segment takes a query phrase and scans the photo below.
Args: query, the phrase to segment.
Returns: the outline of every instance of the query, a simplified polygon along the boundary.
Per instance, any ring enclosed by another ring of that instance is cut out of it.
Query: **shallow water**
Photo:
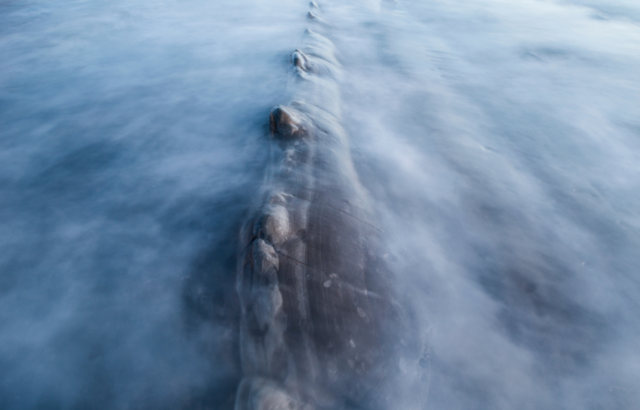
[[[400,289],[420,317],[425,375],[415,407],[431,409],[635,409],[640,402],[640,336],[638,267],[640,263],[640,7],[632,1],[408,1],[320,3],[342,65],[343,124],[350,134],[353,159],[378,213]],[[52,408],[229,408],[239,376],[233,279],[238,228],[261,182],[266,156],[267,117],[271,106],[287,102],[287,59],[306,27],[307,2],[210,2],[192,0],[185,2],[0,1],[0,211],[2,226],[0,241],[0,407],[9,409]]]

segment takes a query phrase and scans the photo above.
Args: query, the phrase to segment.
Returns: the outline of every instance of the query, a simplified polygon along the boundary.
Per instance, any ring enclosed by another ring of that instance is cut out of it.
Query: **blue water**
[[[377,211],[401,292],[420,317],[427,380],[416,394],[416,409],[636,409],[640,404],[640,250],[640,6],[634,1],[398,1],[321,2],[321,11],[343,67],[342,110],[355,165]],[[258,188],[266,161],[268,114],[271,106],[287,102],[287,60],[307,26],[307,1],[63,1],[0,1],[0,409],[47,409],[230,408],[239,376],[235,303],[233,289],[237,232]]]

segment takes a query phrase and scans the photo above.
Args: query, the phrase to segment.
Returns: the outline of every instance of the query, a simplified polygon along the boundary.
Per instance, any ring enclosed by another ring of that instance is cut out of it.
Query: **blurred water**
[[[344,125],[351,135],[352,151],[361,179],[375,202],[400,286],[420,316],[424,338],[422,403],[428,409],[636,409],[640,402],[640,283],[636,272],[640,262],[640,6],[632,1],[521,1],[473,0],[467,2],[402,0],[395,2],[323,2],[321,8],[344,69],[343,98]],[[9,409],[164,408],[229,408],[238,378],[233,281],[237,230],[261,180],[265,162],[267,114],[273,105],[286,102],[287,55],[298,46],[305,26],[306,1],[89,1],[0,1],[0,193],[0,407]]]

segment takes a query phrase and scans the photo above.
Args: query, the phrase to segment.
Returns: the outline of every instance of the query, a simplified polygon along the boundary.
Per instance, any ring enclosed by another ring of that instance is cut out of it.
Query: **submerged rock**
[[[245,378],[238,389],[236,409],[302,409],[343,408],[348,403],[373,409],[382,408],[386,391],[384,380],[393,376],[398,362],[396,337],[402,316],[394,301],[391,277],[383,258],[377,229],[371,224],[372,214],[352,163],[346,134],[340,125],[339,110],[335,105],[340,96],[334,74],[341,69],[334,63],[333,44],[320,34],[309,32],[306,45],[312,52],[294,51],[291,61],[293,66],[309,73],[298,83],[298,98],[291,105],[275,107],[270,114],[271,154],[263,189],[264,199],[249,219],[243,232],[237,275],[237,290],[241,306],[241,353]],[[315,66],[327,68],[315,72],[308,69]]]

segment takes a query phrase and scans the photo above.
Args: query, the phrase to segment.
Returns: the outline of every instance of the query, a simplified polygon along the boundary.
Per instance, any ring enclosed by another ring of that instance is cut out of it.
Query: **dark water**
[[[416,409],[637,409],[640,403],[640,7],[635,1],[405,1],[389,2],[320,3],[343,67],[343,113],[357,170],[376,207],[401,290],[419,316],[424,343],[422,367],[427,375]],[[53,1],[0,1],[0,409],[48,409],[229,408],[239,375],[233,288],[237,231],[261,181],[266,155],[267,115],[273,105],[287,102],[287,59],[306,26],[307,1]]]

